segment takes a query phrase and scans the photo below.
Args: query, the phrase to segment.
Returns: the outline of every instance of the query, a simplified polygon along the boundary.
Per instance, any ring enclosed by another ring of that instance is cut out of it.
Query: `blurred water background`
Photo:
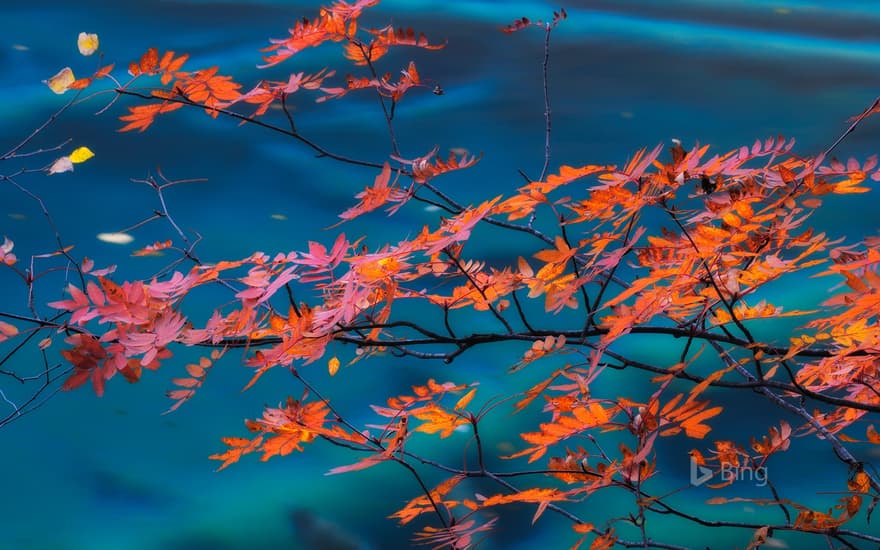
[[[678,138],[688,147],[697,140],[721,152],[778,134],[797,138],[799,152],[812,156],[827,147],[880,92],[880,7],[875,1],[583,0],[568,3],[388,0],[367,12],[361,24],[410,26],[449,46],[439,53],[403,49],[381,61],[380,69],[394,74],[414,58],[423,77],[436,79],[446,94],[412,91],[398,106],[396,128],[405,157],[422,155],[436,145],[484,154],[476,168],[442,178],[443,189],[467,204],[507,193],[522,183],[517,168],[536,178],[543,162],[542,33],[537,28],[508,37],[496,29],[520,17],[546,18],[563,6],[570,15],[552,37],[553,169],[561,164],[622,163],[637,149]],[[136,386],[115,378],[101,400],[86,389],[58,395],[40,410],[1,430],[0,443],[0,548],[54,550],[405,547],[410,532],[382,519],[416,494],[416,485],[391,466],[326,478],[319,474],[352,459],[319,444],[303,454],[262,463],[252,456],[219,474],[206,455],[222,450],[221,436],[245,435],[242,421],[300,391],[284,373],[271,373],[251,391],[239,393],[251,374],[230,356],[193,399],[173,415],[159,415],[169,404],[163,393],[193,355],[183,351]],[[160,267],[162,259],[131,259],[130,250],[173,235],[159,223],[134,231],[135,242],[125,247],[97,241],[96,233],[123,229],[151,214],[156,198],[146,187],[128,181],[161,171],[171,178],[205,178],[209,181],[170,190],[170,208],[180,226],[204,236],[197,253],[207,261],[302,249],[310,239],[331,243],[338,230],[324,230],[376,173],[318,158],[304,146],[263,130],[180,110],[142,134],[116,134],[121,105],[100,117],[92,114],[104,104],[99,99],[67,113],[37,143],[47,148],[64,139],[89,147],[98,155],[71,174],[22,178],[21,183],[44,199],[66,243],[76,243],[75,253],[120,265],[118,278],[143,276]],[[65,102],[40,83],[68,64],[83,76],[95,66],[75,51],[79,31],[98,32],[106,60],[123,67],[151,46],[191,53],[190,67],[217,66],[247,86],[262,78],[285,80],[288,72],[337,66],[342,77],[348,70],[333,47],[310,52],[268,72],[255,69],[268,37],[282,37],[297,18],[315,16],[319,3],[264,1],[4,1],[0,6],[0,148],[6,150]],[[369,415],[359,397],[393,395],[430,376],[469,383],[477,370],[488,398],[511,386],[503,371],[522,350],[501,350],[492,356],[473,353],[448,366],[382,358],[360,364],[324,387],[357,421]],[[304,94],[293,102],[299,131],[334,152],[381,162],[390,147],[374,97],[362,93],[317,106]],[[53,236],[35,204],[9,186],[0,187],[0,233],[14,239],[19,258],[53,249]],[[816,220],[832,234],[876,234],[876,192],[856,200],[831,200]],[[341,227],[351,237],[365,234],[372,246],[401,240],[438,216],[414,206],[389,219],[374,215],[368,224]],[[551,529],[562,529],[561,548],[575,541],[565,523],[547,514],[535,528],[526,527],[533,510],[523,507],[521,516],[502,524],[490,548],[531,548]],[[837,154],[862,159],[880,150],[880,123],[872,119],[846,140]],[[787,487],[836,463],[824,447],[777,474]],[[524,253],[514,240],[489,237],[473,245],[470,253],[501,263]],[[655,527],[658,538],[690,545],[711,542],[672,521]],[[781,303],[810,300],[824,290],[813,280],[779,289]],[[23,309],[22,289],[6,272],[0,275],[4,310]],[[666,489],[686,483],[687,465],[682,463]],[[455,443],[438,448],[436,457],[455,461]],[[669,352],[661,341],[641,352],[656,357]],[[507,429],[514,419],[501,414],[490,426]],[[502,449],[517,443],[512,435],[492,443]],[[747,405],[743,415],[778,414]],[[754,519],[761,511],[742,507],[735,513]],[[698,501],[713,495],[695,490],[684,498]],[[59,299],[47,286],[39,300]],[[727,546],[747,544],[742,532]],[[21,354],[18,361],[38,363],[38,357]],[[523,388],[529,373],[513,382]],[[460,318],[471,327],[481,319]]]

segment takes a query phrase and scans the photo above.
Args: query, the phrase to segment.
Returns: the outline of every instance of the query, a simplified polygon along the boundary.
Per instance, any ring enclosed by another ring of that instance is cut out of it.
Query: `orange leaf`
[[[614,547],[617,540],[617,538],[614,533],[614,528],[610,529],[603,535],[594,540],[590,547],[590,550],[609,550]]]
[[[523,29],[531,25],[531,21],[526,17],[521,17],[521,18],[508,25],[500,27],[498,28],[503,32],[508,33],[512,33]]]
[[[121,120],[129,123],[119,129],[120,133],[136,129],[140,132],[144,131],[154,122],[157,115],[173,111],[184,106],[180,103],[168,103],[164,103],[141,105],[137,105],[129,107],[129,114],[120,117]]]
[[[880,434],[876,429],[873,424],[869,424],[866,430],[866,436],[870,442],[876,444],[880,444]]]
[[[530,502],[537,503],[554,501],[563,501],[568,500],[567,493],[554,488],[533,488],[506,495],[495,495],[484,499],[481,504],[484,507],[506,504],[517,502]]]
[[[467,419],[463,418],[457,414],[450,413],[435,403],[431,402],[421,408],[413,411],[412,415],[418,419],[425,421],[414,430],[417,431],[430,434],[440,432],[440,438],[445,438],[451,435],[456,428],[464,424],[468,423]]]
[[[172,240],[167,240],[162,242],[158,241],[152,244],[132,252],[132,256],[149,256],[158,255],[159,251],[168,248],[172,246]]]
[[[457,401],[454,407],[455,410],[458,411],[466,408],[474,396],[476,392],[477,388],[475,387],[470,390],[470,391]]]
[[[158,67],[158,50],[155,48],[149,48],[142,56],[139,62],[139,68],[142,73],[151,73]]]
[[[388,460],[388,457],[383,455],[372,455],[352,464],[333,468],[325,473],[326,476],[339,474],[347,472],[365,469],[373,466],[381,462]]]
[[[261,436],[253,440],[249,440],[244,438],[232,437],[227,437],[221,438],[221,441],[230,448],[226,452],[210,455],[209,459],[224,461],[216,470],[219,471],[238,461],[244,455],[256,450],[262,440]]]
[[[417,183],[423,183],[439,175],[455,170],[467,168],[473,166],[480,160],[482,155],[469,155],[466,151],[457,158],[455,153],[451,151],[446,161],[439,157],[434,158],[433,162],[427,160],[423,160],[419,162],[413,162],[412,168],[413,180]]]
[[[5,340],[18,334],[18,329],[14,326],[6,322],[0,321],[0,342]]]

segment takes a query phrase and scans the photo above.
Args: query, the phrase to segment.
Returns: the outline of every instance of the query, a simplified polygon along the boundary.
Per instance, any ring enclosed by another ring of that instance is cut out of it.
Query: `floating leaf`
[[[47,80],[43,81],[55,94],[62,94],[66,92],[71,84],[76,80],[72,70],[68,66],[59,71],[56,75]]]
[[[333,376],[338,372],[340,366],[340,362],[338,358],[334,356],[328,362],[328,370],[330,375]]]
[[[78,36],[77,45],[80,52],[83,56],[89,56],[95,53],[99,46],[98,34],[90,33],[80,32]]]
[[[116,232],[109,232],[105,233],[99,233],[97,236],[98,240],[109,243],[116,244],[126,244],[131,243],[134,239],[134,237],[126,233]]]
[[[161,251],[172,246],[172,240],[166,240],[164,241],[157,241],[152,244],[133,252],[131,256],[161,256]]]

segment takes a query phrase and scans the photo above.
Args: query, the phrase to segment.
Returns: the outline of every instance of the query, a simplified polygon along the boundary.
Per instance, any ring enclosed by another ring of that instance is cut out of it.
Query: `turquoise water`
[[[230,357],[192,400],[172,415],[160,416],[169,404],[163,393],[193,353],[184,351],[134,387],[114,378],[102,400],[85,389],[56,396],[41,409],[1,430],[0,465],[0,549],[159,549],[316,547],[308,532],[329,547],[335,533],[373,548],[401,548],[409,533],[382,519],[415,494],[414,485],[391,468],[326,478],[319,474],[350,459],[319,445],[292,459],[246,460],[218,474],[206,456],[221,449],[220,436],[244,435],[242,420],[298,391],[282,373],[271,373],[249,393],[239,393],[250,375]],[[621,163],[635,150],[674,138],[711,144],[723,151],[778,133],[797,138],[800,152],[814,155],[829,145],[880,92],[880,9],[875,2],[617,1],[569,2],[569,19],[553,34],[551,68],[554,121],[553,164]],[[174,189],[168,196],[177,222],[204,235],[197,251],[204,260],[241,257],[258,249],[270,253],[302,248],[309,239],[332,242],[336,230],[323,231],[374,176],[374,172],[314,159],[310,151],[260,130],[179,111],[144,134],[117,134],[119,107],[99,118],[92,114],[103,105],[99,99],[65,115],[38,143],[46,148],[68,138],[95,151],[96,157],[70,174],[20,179],[44,200],[67,243],[77,243],[76,253],[120,264],[121,276],[140,276],[162,266],[158,259],[131,260],[131,249],[170,236],[161,224],[139,229],[128,248],[97,241],[96,233],[120,230],[149,215],[155,199],[146,188],[128,181],[161,170],[171,178],[207,178],[208,182]],[[388,1],[363,16],[368,25],[409,25],[448,45],[442,52],[403,52],[387,59],[389,72],[414,57],[422,75],[438,80],[446,94],[412,93],[398,107],[396,128],[406,156],[419,156],[436,145],[484,153],[478,166],[443,180],[444,189],[463,202],[481,201],[522,184],[517,168],[536,177],[543,161],[543,107],[541,97],[541,32],[502,35],[495,28],[522,16],[545,18],[558,6],[541,2]],[[281,37],[297,17],[314,15],[318,4],[306,2],[55,1],[3,2],[0,42],[0,149],[5,150],[65,102],[40,83],[66,64],[85,75],[92,66],[77,55],[75,41],[80,30],[99,33],[108,61],[122,67],[150,46],[190,53],[192,67],[216,64],[242,82],[284,77],[285,65],[266,73],[254,69],[268,37]],[[516,351],[505,350],[490,358],[471,353],[438,375],[437,366],[410,360],[378,360],[348,372],[333,396],[357,420],[368,415],[360,395],[388,396],[432,375],[468,383],[476,370],[498,372],[483,383],[488,395],[505,389],[504,367],[515,360]],[[335,151],[370,159],[382,158],[388,149],[384,124],[372,101],[352,95],[339,102],[295,105],[299,130]],[[53,238],[35,205],[5,185],[0,188],[0,233],[14,239],[19,258],[52,249]],[[876,192],[864,200],[835,202],[818,219],[832,234],[876,234]],[[370,243],[395,242],[437,215],[414,207],[385,222],[342,227],[349,236],[367,235]],[[534,548],[544,529],[569,527],[548,516],[534,529],[526,529],[532,509],[499,528],[493,548]],[[861,158],[880,150],[880,122],[872,118],[837,150]],[[477,242],[471,252],[501,262],[520,252],[513,241]],[[0,277],[5,308],[21,311],[22,297],[5,271]],[[682,545],[704,542],[671,521],[656,534],[675,533]],[[827,451],[793,469],[799,474],[834,462]],[[322,54],[304,56],[302,70],[315,70],[335,60]],[[804,298],[804,289],[787,289],[793,302]],[[39,357],[20,355],[22,369]],[[45,287],[44,302],[59,298]],[[0,378],[0,390],[16,391]]]

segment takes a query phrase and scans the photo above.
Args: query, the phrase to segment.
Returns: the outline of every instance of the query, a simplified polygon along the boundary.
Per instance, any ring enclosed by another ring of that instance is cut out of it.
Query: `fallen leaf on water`
[[[77,42],[78,48],[82,56],[90,56],[97,51],[99,44],[98,34],[81,32],[80,31]]]
[[[109,243],[116,244],[126,244],[131,243],[134,239],[134,237],[126,233],[116,232],[109,232],[105,233],[99,233],[97,236],[98,240]]]
[[[47,80],[43,81],[54,93],[59,94],[65,93],[70,85],[76,80],[72,70],[68,66],[59,71],[56,75]]]

